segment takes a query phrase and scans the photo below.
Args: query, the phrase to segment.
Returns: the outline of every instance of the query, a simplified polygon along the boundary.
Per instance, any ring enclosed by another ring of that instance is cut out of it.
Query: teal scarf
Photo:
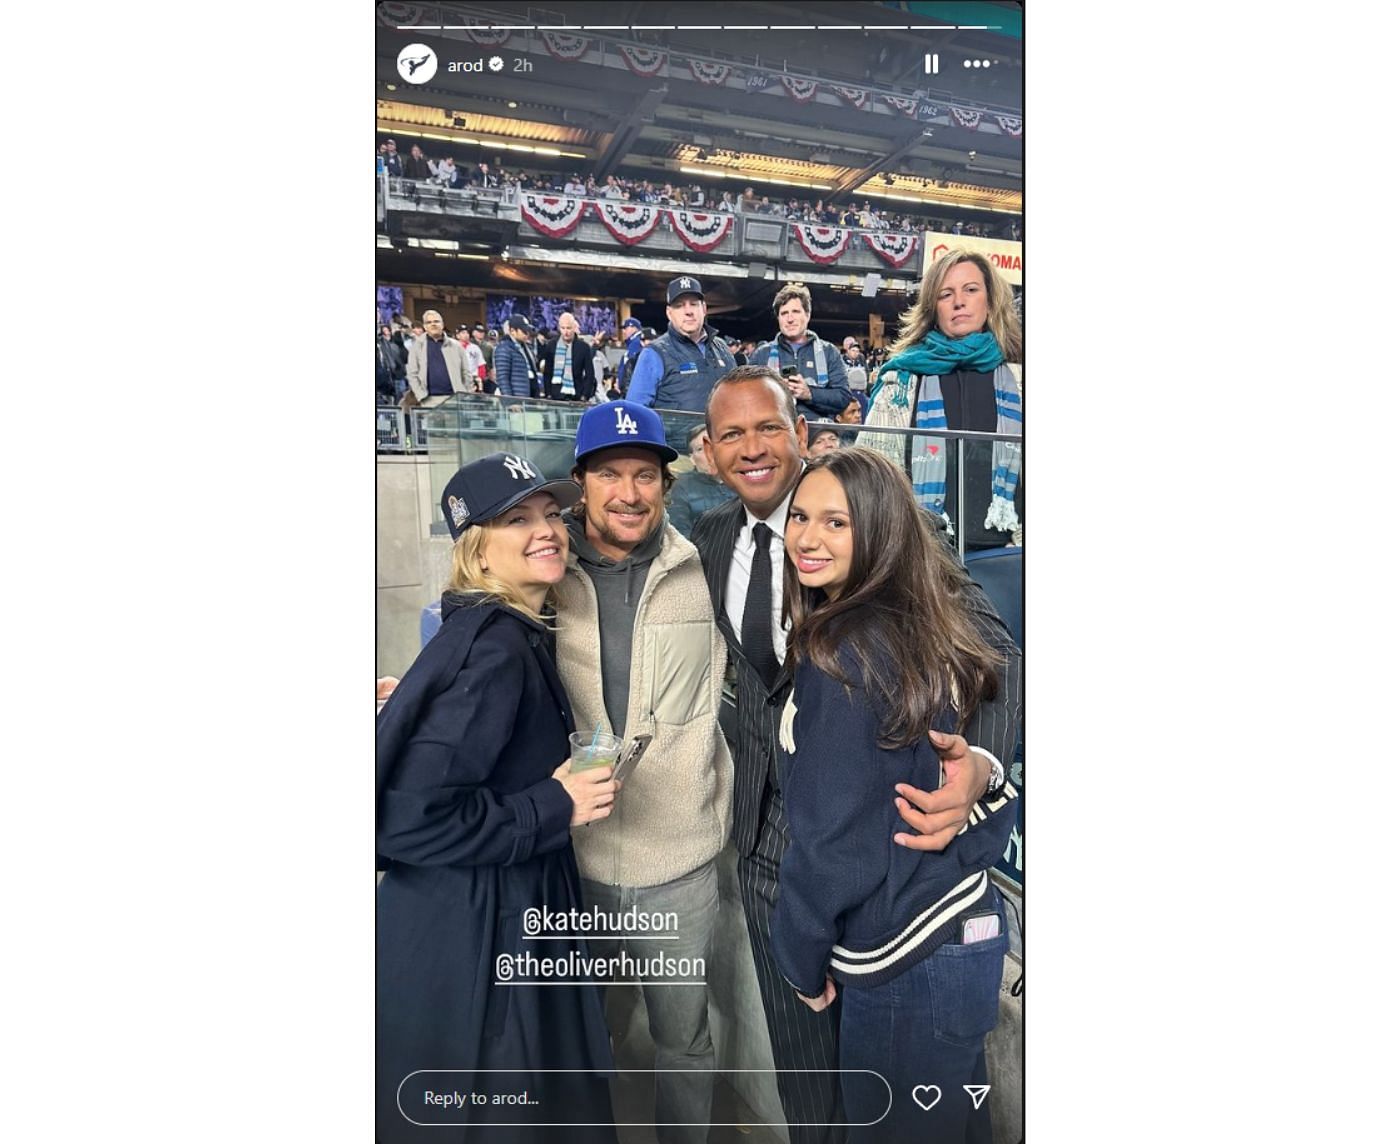
[[[998,433],[1020,436],[1023,416],[1017,384],[993,335],[983,331],[952,340],[934,328],[917,345],[893,357],[880,368],[880,378],[870,391],[871,413],[866,423],[910,425],[909,406],[914,403],[913,427],[929,430],[948,429],[939,376],[959,370],[993,373]],[[994,441],[992,495],[984,527],[1012,532],[1020,523],[1013,505],[1020,474],[1021,446],[1015,442]],[[924,448],[915,448],[909,462],[910,475],[918,502],[946,519],[945,506],[947,490],[947,452],[943,438],[924,439]],[[877,413],[876,398],[888,387],[879,405],[891,411],[892,419],[887,422]],[[915,377],[922,378],[917,392],[912,384]]]
[[[974,333],[959,339],[950,339],[934,328],[918,344],[889,359],[881,368],[881,372],[892,369],[922,376],[941,375],[960,370],[991,372],[1004,362],[1003,354],[993,335],[985,331]]]

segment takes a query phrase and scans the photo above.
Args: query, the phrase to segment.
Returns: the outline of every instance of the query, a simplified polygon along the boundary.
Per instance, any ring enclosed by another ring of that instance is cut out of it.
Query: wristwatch
[[[1006,778],[1005,770],[1001,762],[989,752],[979,748],[973,747],[969,749],[976,751],[988,760],[991,769],[987,787],[982,797],[985,798],[997,792],[1005,784]]]

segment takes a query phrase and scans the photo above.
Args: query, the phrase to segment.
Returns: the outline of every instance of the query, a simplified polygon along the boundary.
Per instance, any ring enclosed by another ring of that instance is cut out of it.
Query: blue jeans
[[[650,1033],[655,1046],[655,1117],[659,1126],[656,1133],[659,1144],[703,1144],[708,1136],[714,1080],[715,1054],[708,1027],[708,987],[704,985],[657,985],[642,985]],[[718,875],[714,859],[670,883],[641,888],[607,885],[584,879],[582,884],[585,906],[607,911],[624,911],[634,906],[640,912],[678,915],[674,940],[646,934],[629,935],[625,940],[626,951],[634,958],[647,959],[661,953],[679,959],[703,959],[708,967],[718,906]],[[618,953],[619,942],[589,937],[589,950],[596,957]]]
[[[997,1024],[1003,960],[1008,948],[1003,908],[998,896],[996,910],[1003,917],[1000,936],[966,946],[950,941],[891,981],[872,987],[843,987],[839,1048],[841,1069],[868,1069],[880,1073],[889,1083],[893,1098],[871,1078],[843,1078],[843,1100],[850,1125],[849,1142],[922,1140],[934,1144],[991,1144],[990,1093],[977,1111],[962,1085],[987,1083],[984,1041]],[[942,1094],[927,1111],[914,1098],[916,1087],[925,1105],[932,1099],[933,1091],[926,1086],[937,1086]],[[870,1127],[858,1126],[879,1119],[891,1099],[889,1113]]]

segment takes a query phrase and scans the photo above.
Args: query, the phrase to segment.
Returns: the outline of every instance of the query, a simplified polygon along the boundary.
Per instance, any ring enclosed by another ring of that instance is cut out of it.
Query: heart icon
[[[941,448],[937,445],[931,445],[926,446],[928,454],[936,456]]]
[[[913,1100],[926,1112],[936,1105],[941,1098],[941,1089],[935,1085],[918,1085],[912,1091]]]

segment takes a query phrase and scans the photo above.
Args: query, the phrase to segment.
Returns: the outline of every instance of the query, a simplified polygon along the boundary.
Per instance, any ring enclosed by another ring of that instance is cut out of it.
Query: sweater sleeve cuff
[[[515,840],[509,862],[513,863],[523,861],[537,854],[559,849],[568,842],[573,803],[563,785],[552,777],[520,792],[504,796],[503,803],[515,816]]]
[[[978,753],[986,757],[993,766],[994,771],[1000,761],[995,754],[984,748],[975,745],[969,744],[968,749],[970,751]]]
[[[780,974],[795,991],[807,997],[814,998],[821,996],[824,990],[830,951],[821,956],[820,966],[812,964],[815,958],[807,955],[814,952],[807,948],[800,951],[789,951],[785,942],[780,939],[772,942],[774,963]],[[794,954],[798,954],[797,959],[807,962],[807,966],[798,967],[792,963]],[[804,973],[810,967],[811,977]],[[813,988],[806,988],[815,984]]]
[[[825,990],[826,976],[823,972],[818,983],[815,988],[807,989],[795,983],[784,973],[784,980],[801,996],[814,1000],[820,998]]]

